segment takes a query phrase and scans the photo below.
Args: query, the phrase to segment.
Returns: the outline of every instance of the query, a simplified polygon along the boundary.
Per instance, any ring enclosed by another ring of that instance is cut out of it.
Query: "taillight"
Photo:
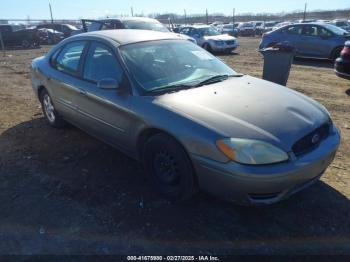
[[[342,51],[341,54],[343,56],[350,56],[350,47],[346,46],[345,46]]]

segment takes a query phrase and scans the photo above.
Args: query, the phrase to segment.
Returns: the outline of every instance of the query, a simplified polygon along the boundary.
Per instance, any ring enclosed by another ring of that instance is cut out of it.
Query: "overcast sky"
[[[350,8],[350,0],[252,0],[245,1],[225,0],[201,0],[199,1],[189,0],[114,0],[27,0],[3,0],[0,10],[0,19],[9,18],[25,19],[28,15],[32,19],[44,19],[49,18],[49,12],[48,3],[51,2],[53,13],[55,19],[65,19],[94,18],[103,17],[107,15],[130,15],[130,7],[132,6],[135,13],[140,14],[141,13],[145,14],[173,12],[174,13],[183,14],[185,9],[190,14],[205,13],[205,9],[208,8],[209,13],[223,13],[228,15],[232,14],[232,9],[235,8],[237,13],[245,13],[249,12],[256,13],[263,12],[267,13],[286,12],[303,9],[306,1],[309,10],[328,9],[339,9]]]

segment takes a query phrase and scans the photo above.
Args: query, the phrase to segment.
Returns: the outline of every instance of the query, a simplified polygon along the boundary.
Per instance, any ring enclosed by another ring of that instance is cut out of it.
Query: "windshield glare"
[[[169,32],[169,30],[162,24],[158,22],[140,21],[135,21],[129,20],[131,21],[123,21],[123,23],[126,29],[133,29],[150,30],[164,32]]]
[[[343,29],[333,25],[329,24],[324,24],[323,26],[332,32],[337,35],[339,35],[350,34],[345,30]]]
[[[138,83],[144,91],[148,92],[169,87],[176,85],[195,85],[211,77],[219,75],[237,75],[237,73],[214,56],[204,50],[196,45],[188,41],[178,40],[164,40],[162,41],[156,41],[132,44],[123,46],[120,48],[122,56],[129,70],[135,78]]]
[[[205,27],[201,28],[198,28],[199,33],[204,36],[213,36],[220,35],[220,32],[219,34],[218,30],[213,27]]]

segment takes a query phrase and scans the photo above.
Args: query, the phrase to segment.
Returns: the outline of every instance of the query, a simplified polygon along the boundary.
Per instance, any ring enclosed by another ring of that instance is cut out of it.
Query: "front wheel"
[[[165,134],[160,133],[153,136],[145,143],[143,153],[143,163],[146,171],[149,175],[156,190],[164,197],[169,200],[174,201],[185,200],[191,198],[196,191],[194,171],[190,160],[182,146],[173,138]]]
[[[43,90],[40,94],[40,100],[43,112],[44,115],[48,123],[52,126],[58,128],[64,127],[66,124],[66,123],[58,113],[54,107],[52,100],[50,96],[46,90]]]
[[[205,43],[203,46],[204,49],[209,52],[212,52],[212,49],[210,45],[211,44]]]

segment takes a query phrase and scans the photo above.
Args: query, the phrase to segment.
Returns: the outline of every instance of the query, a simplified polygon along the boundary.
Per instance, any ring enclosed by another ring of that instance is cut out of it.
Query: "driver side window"
[[[117,59],[110,48],[105,45],[101,43],[94,42],[91,45],[88,52],[85,63],[83,77],[90,81],[97,82],[103,79],[111,78],[116,80],[121,83],[123,72],[122,68],[119,63]]]

